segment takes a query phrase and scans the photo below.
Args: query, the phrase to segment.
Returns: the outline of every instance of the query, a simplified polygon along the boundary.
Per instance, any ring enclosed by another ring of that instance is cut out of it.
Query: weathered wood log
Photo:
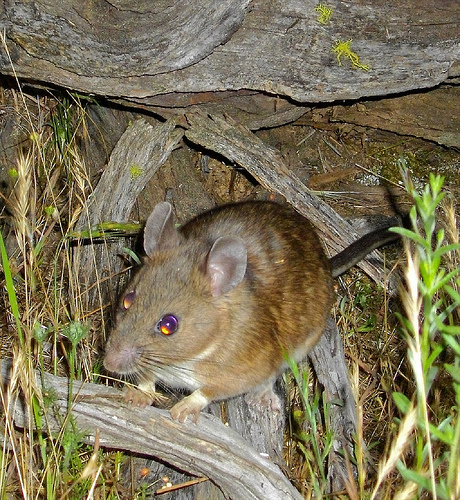
[[[460,87],[454,85],[453,87],[434,89],[429,92],[384,99],[377,101],[364,102],[350,106],[335,106],[332,115],[332,121],[352,123],[362,126],[391,131],[403,135],[418,137],[439,143],[448,147],[460,147]]]
[[[176,127],[174,120],[152,126],[143,119],[139,119],[130,126],[123,135],[112,152],[109,162],[93,192],[90,196],[85,210],[76,226],[77,230],[107,221],[122,222],[126,221],[140,192],[148,181],[169,156],[182,137],[182,131]]]
[[[0,62],[0,73],[12,75],[14,69],[18,77],[30,81],[56,85],[83,92],[128,99],[139,104],[167,107],[185,106],[218,99],[221,91],[253,90],[291,98],[298,102],[324,102],[405,92],[412,89],[429,88],[460,74],[460,7],[457,0],[393,0],[333,2],[331,19],[323,24],[318,21],[317,0],[254,1],[249,4],[248,0],[155,2],[140,1],[125,8],[125,2],[105,3],[100,1],[48,0],[41,2],[24,2],[9,0],[0,4],[0,27],[5,36],[9,57],[2,51]],[[336,42],[353,40],[340,59],[333,51]],[[354,66],[356,55],[367,71]]]
[[[354,456],[354,441],[357,425],[356,406],[350,384],[347,366],[342,341],[337,326],[332,317],[329,317],[324,333],[308,356],[311,361],[318,380],[323,387],[326,395],[326,401],[330,404],[329,413],[329,424],[333,434],[333,443],[328,459],[328,470],[327,479],[330,492],[343,490],[346,476],[344,473],[347,469],[345,454],[350,458]]]
[[[2,21],[12,29],[8,35],[33,58],[40,59],[46,54],[45,59],[63,72],[71,73],[77,71],[94,78],[125,77],[160,74],[189,66],[206,57],[217,46],[227,41],[239,26],[244,18],[249,0],[225,0],[218,2],[212,0],[171,2],[167,0],[158,0],[153,4],[147,0],[139,0],[135,3],[91,1],[71,1],[57,2],[46,0],[37,3],[11,0],[3,4]],[[13,60],[19,55],[15,50],[12,54]]]
[[[197,424],[189,423],[182,424],[172,420],[168,412],[152,407],[134,408],[120,400],[120,390],[100,385],[75,381],[73,403],[71,412],[78,428],[85,433],[85,441],[93,445],[96,433],[100,431],[99,444],[106,448],[124,450],[155,457],[193,475],[209,477],[229,498],[244,499],[301,500],[301,496],[276,465],[261,455],[234,431],[210,415],[202,414]],[[41,390],[52,391],[54,396],[51,408],[45,408],[47,427],[41,430],[59,433],[68,410],[68,379],[44,373],[45,386]],[[9,413],[18,427],[29,426],[28,417],[29,413],[22,398],[10,402]],[[11,360],[0,360],[0,387],[6,392],[12,367]],[[41,378],[37,372],[37,385]]]
[[[235,123],[232,119],[221,116],[210,116],[197,112],[186,115],[190,128],[185,131],[186,137],[193,142],[218,153],[246,169],[252,175],[267,189],[279,193],[303,215],[313,223],[325,242],[333,248],[336,253],[350,244],[359,237],[351,225],[336,213],[332,208],[309,191],[299,178],[285,165],[280,153],[275,149],[265,144],[246,128]],[[364,260],[358,264],[379,284],[385,284],[385,278],[379,265],[381,258],[378,252],[374,251]]]
[[[181,139],[183,133],[172,120],[152,126],[141,118],[127,128],[112,152],[109,162],[75,226],[76,232],[91,228],[103,222],[126,222],[140,192],[148,181],[165,161]],[[79,281],[83,288],[87,309],[91,310],[98,304],[102,308],[109,299],[112,303],[116,300],[117,274],[122,268],[122,260],[114,258],[123,246],[119,241],[104,245],[90,245],[76,246],[73,253],[73,267],[79,270]],[[99,288],[93,287],[97,283]]]

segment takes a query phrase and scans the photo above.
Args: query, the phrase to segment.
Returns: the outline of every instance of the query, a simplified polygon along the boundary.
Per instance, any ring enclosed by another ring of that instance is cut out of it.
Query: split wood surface
[[[140,0],[134,3],[116,2],[69,0],[44,0],[38,3],[9,0],[0,5],[0,29],[4,32],[8,56],[4,49],[0,62],[0,73],[17,76],[32,82],[56,85],[76,91],[128,100],[139,105],[167,108],[189,107],[194,104],[218,102],[229,110],[234,106],[244,109],[245,96],[250,102],[253,91],[287,97],[299,103],[329,102],[400,93],[415,89],[430,88],[460,74],[460,6],[457,0],[360,0],[352,2],[326,2],[332,10],[331,19],[323,24],[318,21],[317,0],[180,0],[176,2]],[[353,56],[343,54],[340,61],[333,49],[336,43],[349,41]],[[352,65],[353,57],[358,57],[361,65],[369,66],[368,72]]]

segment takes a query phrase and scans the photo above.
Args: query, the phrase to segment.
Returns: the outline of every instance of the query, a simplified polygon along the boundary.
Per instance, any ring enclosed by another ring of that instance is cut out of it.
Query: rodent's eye
[[[177,331],[179,323],[177,318],[171,314],[166,314],[156,323],[155,329],[158,333],[162,333],[164,335],[172,335]]]
[[[126,310],[130,308],[134,301],[136,294],[136,292],[135,291],[131,291],[125,295],[122,302],[122,306],[123,310]]]

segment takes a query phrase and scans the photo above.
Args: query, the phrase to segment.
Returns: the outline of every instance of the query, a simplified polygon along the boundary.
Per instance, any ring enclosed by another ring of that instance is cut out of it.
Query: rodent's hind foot
[[[252,406],[259,406],[267,408],[273,411],[281,412],[282,408],[282,404],[279,396],[275,392],[272,386],[264,386],[246,394],[245,399],[246,403]]]
[[[204,397],[198,389],[191,394],[189,396],[185,397],[173,406],[170,411],[171,417],[175,420],[177,420],[182,423],[185,422],[188,417],[191,416],[193,423],[197,423],[200,411],[208,405],[209,401],[206,397]]]

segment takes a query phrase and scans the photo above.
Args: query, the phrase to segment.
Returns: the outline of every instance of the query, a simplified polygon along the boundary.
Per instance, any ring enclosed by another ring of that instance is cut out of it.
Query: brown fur
[[[225,206],[199,216],[182,227],[177,238],[171,229],[172,220],[164,222],[169,228],[159,233],[159,223],[147,224],[145,238],[150,238],[146,245],[151,254],[127,290],[137,292],[130,309],[119,314],[118,323],[108,342],[104,364],[108,370],[125,375],[135,374],[141,382],[159,379],[172,386],[198,391],[207,402],[232,396],[271,384],[286,367],[285,356],[293,357],[297,361],[303,359],[321,335],[333,301],[332,280],[329,262],[311,224],[294,211],[274,203],[254,201]],[[213,296],[207,259],[213,243],[222,235],[242,239],[247,252],[247,267],[243,279],[229,291]],[[155,323],[168,312],[179,319],[179,331],[169,336],[155,332]],[[198,408],[185,409],[185,416]]]

